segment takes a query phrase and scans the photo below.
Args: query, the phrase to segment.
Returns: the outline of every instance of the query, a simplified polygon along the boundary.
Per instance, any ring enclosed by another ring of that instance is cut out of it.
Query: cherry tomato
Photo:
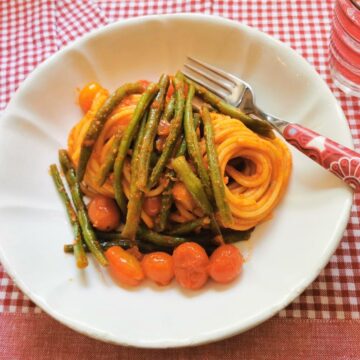
[[[166,101],[169,101],[171,97],[174,92],[174,87],[172,83],[173,82],[171,82],[168,88],[168,90],[166,96]]]
[[[173,254],[174,268],[175,278],[182,287],[193,290],[200,289],[206,283],[208,276],[207,268],[209,264],[209,259],[204,249],[196,243],[192,242],[188,242],[182,244],[176,248]]]
[[[159,285],[165,286],[169,284],[174,277],[173,258],[168,254],[164,252],[152,252],[154,253],[147,254],[143,257],[142,264],[143,269],[145,276]]]
[[[243,258],[239,250],[235,246],[230,244],[226,244],[219,247],[214,251],[210,258],[210,264],[208,269],[210,277],[215,281],[219,283],[227,283],[233,281],[240,273],[242,268],[243,262]]]
[[[169,122],[162,119],[161,119],[158,126],[157,133],[160,136],[168,136],[170,131],[170,124]]]
[[[109,268],[114,277],[118,280],[121,284],[131,286],[138,286],[145,276],[142,269],[141,264],[135,257],[120,247],[118,246],[113,246],[106,250],[105,255],[109,263]]]
[[[88,212],[90,220],[93,226],[98,229],[102,231],[110,231],[115,229],[119,226],[120,220],[120,213],[115,201],[111,198],[100,195],[96,195],[90,202],[88,208]]]
[[[85,113],[89,110],[96,95],[101,89],[101,87],[98,83],[94,82],[89,82],[91,83],[86,84],[80,92],[79,95],[79,103],[81,108]]]
[[[146,213],[150,216],[155,216],[160,212],[161,206],[161,198],[158,196],[154,197],[146,197],[144,201],[143,208]]]

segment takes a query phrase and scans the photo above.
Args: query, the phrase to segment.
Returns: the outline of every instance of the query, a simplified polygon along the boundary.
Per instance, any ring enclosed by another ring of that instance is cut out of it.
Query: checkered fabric
[[[346,96],[333,86],[330,76],[327,59],[328,55],[329,32],[332,13],[332,1],[294,0],[244,0],[240,1],[163,0],[82,1],[62,0],[58,1],[44,0],[2,0],[0,6],[0,110],[4,109],[14,91],[30,71],[58,49],[87,32],[107,23],[126,18],[152,14],[195,12],[217,15],[242,22],[265,32],[288,44],[308,60],[327,82],[340,103],[349,122],[356,147],[360,146],[360,103],[358,99]],[[355,195],[349,223],[339,247],[327,266],[305,292],[289,306],[280,312],[278,316],[287,318],[336,319],[360,319],[360,288],[355,286],[360,283],[360,195]],[[0,265],[0,312],[41,312],[38,308],[16,287]]]

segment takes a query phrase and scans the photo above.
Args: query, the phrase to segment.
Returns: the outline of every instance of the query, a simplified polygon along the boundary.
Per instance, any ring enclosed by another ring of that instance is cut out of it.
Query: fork
[[[253,90],[250,85],[241,79],[221,69],[194,58],[188,56],[188,60],[184,65],[182,72],[186,77],[196,82],[205,87],[230,104],[238,108],[245,113],[266,121],[289,143],[323,167],[341,179],[356,191],[360,191],[360,154],[344,146],[301,125],[285,121],[277,118],[264,112],[255,105]]]

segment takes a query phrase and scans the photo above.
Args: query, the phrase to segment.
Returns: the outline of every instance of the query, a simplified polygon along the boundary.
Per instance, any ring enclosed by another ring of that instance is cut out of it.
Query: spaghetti
[[[215,282],[227,283],[235,279],[240,273],[243,261],[242,253],[230,243],[248,239],[254,227],[269,218],[283,196],[290,177],[292,162],[289,150],[280,139],[276,138],[270,125],[262,120],[253,118],[228,104],[198,84],[191,82],[179,72],[173,77],[163,74],[157,83],[142,81],[124,84],[111,94],[97,83],[89,83],[80,91],[79,102],[85,116],[72,128],[68,138],[68,150],[59,149],[59,160],[62,172],[70,191],[71,201],[56,165],[50,165],[50,173],[67,211],[74,235],[74,243],[63,248],[67,252],[73,252],[79,269],[88,265],[86,252],[91,252],[100,265],[107,266],[119,282],[131,286],[138,286],[145,276],[161,285],[168,285],[174,276],[182,287],[195,290],[201,288],[210,276]],[[204,100],[197,114],[193,111],[195,93]],[[85,207],[84,194],[91,199]]]
[[[111,175],[101,187],[99,184],[99,179],[100,169],[106,158],[112,150],[112,146],[116,132],[122,133],[125,129],[131,119],[140,95],[135,94],[127,97],[117,106],[103,128],[95,144],[94,149],[90,158],[82,185],[82,191],[91,198],[98,194],[114,198],[113,179]],[[68,152],[76,167],[79,159],[82,143],[90,124],[93,120],[96,113],[104,103],[108,97],[108,91],[101,88],[94,98],[91,107],[81,120],[74,126],[69,135],[68,140]],[[127,159],[123,170],[123,180],[122,184],[125,194],[129,199],[131,174],[130,167],[130,159]],[[145,196],[152,197],[161,194],[166,184],[163,181],[160,185],[148,192]],[[154,222],[146,212],[142,211],[141,218],[149,228],[153,228]]]
[[[226,200],[231,210],[233,222],[226,227],[236,230],[247,230],[270,218],[272,212],[283,196],[290,176],[292,163],[290,152],[286,146],[279,138],[271,139],[260,136],[249,129],[240,121],[218,113],[210,113],[215,135],[215,144],[217,152],[225,189]],[[101,167],[111,151],[114,151],[112,146],[117,132],[122,133],[130,121],[136,105],[140,98],[141,94],[132,94],[123,99],[113,112],[106,122],[94,146],[82,184],[82,190],[90,197],[100,194],[114,199],[113,177],[112,173],[101,187],[99,183],[99,175]],[[93,100],[90,108],[83,117],[72,129],[68,138],[68,152],[76,167],[78,163],[82,144],[89,126],[95,115],[109,96],[107,90],[100,88]],[[173,191],[174,204],[168,220],[177,223],[185,223],[203,217],[204,213],[196,203],[181,182],[176,181]],[[130,149],[123,170],[122,188],[128,199],[130,195],[131,170],[130,166],[131,154]],[[155,187],[145,192],[145,197],[156,197],[162,194],[168,183],[169,179],[163,176]],[[143,210],[140,217],[147,227],[153,229],[156,220]],[[204,138],[199,138],[205,165],[207,163]],[[197,132],[199,137],[200,132],[198,127]],[[219,222],[222,220],[217,216]]]
[[[279,138],[273,139],[264,139],[245,127],[241,122],[223,115],[213,114],[212,119],[215,132],[215,141],[222,173],[224,178],[229,177],[225,188],[226,198],[230,206],[233,217],[233,223],[229,227],[238,230],[246,230],[269,218],[273,210],[282,198],[288,182],[292,165],[290,153],[285,144]],[[242,158],[242,167],[241,172],[231,165],[231,160]]]

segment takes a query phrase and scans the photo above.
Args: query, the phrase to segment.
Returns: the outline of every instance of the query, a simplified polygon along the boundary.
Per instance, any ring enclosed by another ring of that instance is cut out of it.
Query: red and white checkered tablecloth
[[[157,0],[119,1],[23,0],[0,0],[0,110],[3,110],[18,86],[37,65],[66,44],[89,31],[108,23],[121,19],[143,15],[186,12],[197,12],[222,16],[250,25],[263,31],[288,44],[307,59],[327,82],[340,103],[349,122],[356,147],[360,147],[360,103],[358,99],[346,96],[334,87],[330,78],[328,63],[328,39],[332,13],[332,1],[296,0],[270,0],[266,1],[252,0],[235,1],[205,0]],[[360,319],[360,313],[360,213],[360,194],[354,200],[350,220],[340,245],[327,266],[305,292],[277,316],[283,318],[322,319]],[[41,312],[14,284],[0,264],[0,313],[36,313]]]

